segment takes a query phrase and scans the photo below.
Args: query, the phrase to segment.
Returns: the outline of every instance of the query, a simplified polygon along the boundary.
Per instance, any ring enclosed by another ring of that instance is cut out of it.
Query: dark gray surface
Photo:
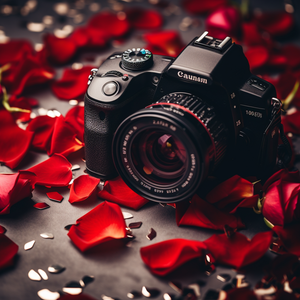
[[[52,291],[60,291],[65,284],[73,280],[78,281],[85,275],[94,275],[96,280],[85,288],[84,292],[98,299],[103,295],[125,299],[127,293],[133,290],[140,291],[143,285],[160,289],[162,293],[157,299],[162,299],[164,292],[176,293],[168,284],[169,280],[179,281],[184,285],[192,284],[199,280],[204,280],[206,284],[201,290],[202,296],[210,288],[220,289],[225,284],[216,279],[218,273],[227,273],[233,276],[237,273],[229,268],[218,267],[216,272],[208,277],[199,268],[199,263],[194,261],[165,278],[161,278],[150,273],[142,261],[139,252],[140,247],[148,245],[172,238],[183,238],[197,240],[204,240],[211,236],[215,231],[189,227],[177,227],[175,220],[175,210],[171,207],[163,207],[158,204],[150,203],[137,212],[126,208],[121,209],[133,214],[134,218],[127,221],[127,225],[131,222],[142,221],[144,225],[139,229],[132,230],[136,238],[132,242],[130,247],[116,243],[113,248],[107,247],[97,247],[83,254],[73,245],[68,236],[64,226],[73,223],[101,201],[96,199],[82,204],[72,205],[68,202],[69,192],[67,188],[52,189],[38,188],[34,191],[32,200],[25,200],[16,205],[10,215],[0,216],[0,222],[7,230],[6,235],[19,245],[19,250],[14,267],[4,270],[0,272],[0,300],[39,299],[37,292],[42,289],[46,288]],[[26,19],[37,22],[41,22],[41,16],[48,14],[54,14],[52,9],[53,1],[39,1],[37,10],[26,18],[18,16],[0,16],[0,26],[10,38],[26,38],[36,43],[41,43],[41,33],[32,33],[19,25]],[[41,107],[48,109],[57,109],[64,115],[71,107],[68,102],[60,101],[49,90],[38,92],[32,96],[38,99]],[[260,231],[268,230],[261,217],[250,210],[245,210],[243,216],[247,229],[240,231],[250,238]],[[60,264],[66,267],[65,271],[59,274],[48,274],[49,281],[34,282],[29,279],[27,275],[30,269],[36,270],[40,268],[46,271],[51,264]],[[274,254],[268,253],[261,260],[246,269],[246,280],[253,285],[263,276],[263,265],[267,263]],[[48,158],[48,155],[30,152],[22,163],[19,169],[26,169]],[[187,43],[195,36],[203,32],[204,28],[203,18],[198,17],[200,26],[181,33],[183,40]],[[178,25],[186,14],[183,10],[181,14],[165,17],[165,29],[178,29]],[[78,152],[68,157],[72,164],[80,164],[81,169],[74,172],[75,177],[82,176],[85,166],[81,159],[82,153]],[[121,48],[127,48],[141,45],[140,33],[135,33]],[[54,190],[59,191],[64,197],[62,203],[51,202],[47,197],[46,193]],[[265,8],[276,9],[282,7],[282,1],[269,0],[259,4]],[[100,60],[116,50],[111,46],[95,57],[94,65],[97,66]],[[44,210],[37,210],[32,207],[35,201],[48,203],[51,208]],[[157,237],[150,242],[146,237],[148,231],[152,226],[157,232]],[[34,239],[36,243],[32,249],[26,252],[23,248],[24,244]],[[43,239],[40,234],[44,232],[54,233],[54,240]],[[0,173],[11,173],[12,171],[4,166],[0,166]],[[49,31],[56,27],[60,28],[64,25],[56,21],[55,25]],[[84,61],[84,57],[89,54],[84,54],[75,61]],[[102,8],[111,5],[102,1]],[[86,12],[85,21],[90,13]],[[254,8],[256,2],[250,2]],[[143,5],[149,6],[145,1]]]

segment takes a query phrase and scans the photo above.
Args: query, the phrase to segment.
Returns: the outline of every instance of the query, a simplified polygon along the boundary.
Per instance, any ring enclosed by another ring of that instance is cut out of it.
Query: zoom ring
[[[182,93],[171,93],[161,98],[157,103],[170,103],[177,104],[187,109],[192,113],[203,123],[209,132],[214,142],[216,152],[215,163],[215,167],[221,161],[225,154],[227,146],[227,129],[223,123],[219,120],[215,112],[215,109],[211,106],[210,106],[201,99],[193,95]]]

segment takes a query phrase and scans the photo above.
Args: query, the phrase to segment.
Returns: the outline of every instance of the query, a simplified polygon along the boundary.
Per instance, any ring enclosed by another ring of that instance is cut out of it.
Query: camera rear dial
[[[116,168],[127,185],[137,193],[150,200],[160,202],[176,202],[192,197],[201,183],[218,163],[222,158],[226,150],[227,130],[217,117],[213,108],[197,97],[186,93],[173,93],[163,97],[160,101],[133,114],[123,121],[116,131],[113,142],[113,157]]]

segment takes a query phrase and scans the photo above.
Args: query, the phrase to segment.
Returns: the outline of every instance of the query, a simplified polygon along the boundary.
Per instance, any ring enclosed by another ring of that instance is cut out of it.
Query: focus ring
[[[215,109],[211,106],[198,97],[190,94],[182,93],[171,93],[161,98],[157,103],[165,103],[176,104],[181,106],[188,110],[200,120],[204,124],[211,136],[215,146],[215,159],[214,166],[218,165],[224,156],[227,148],[227,129],[223,123],[219,119],[215,112]]]

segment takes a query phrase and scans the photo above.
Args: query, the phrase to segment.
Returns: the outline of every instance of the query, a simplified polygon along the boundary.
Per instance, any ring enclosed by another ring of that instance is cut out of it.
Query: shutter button
[[[118,84],[116,82],[112,81],[108,82],[104,85],[102,89],[104,94],[107,96],[111,96],[117,93],[118,89]]]

